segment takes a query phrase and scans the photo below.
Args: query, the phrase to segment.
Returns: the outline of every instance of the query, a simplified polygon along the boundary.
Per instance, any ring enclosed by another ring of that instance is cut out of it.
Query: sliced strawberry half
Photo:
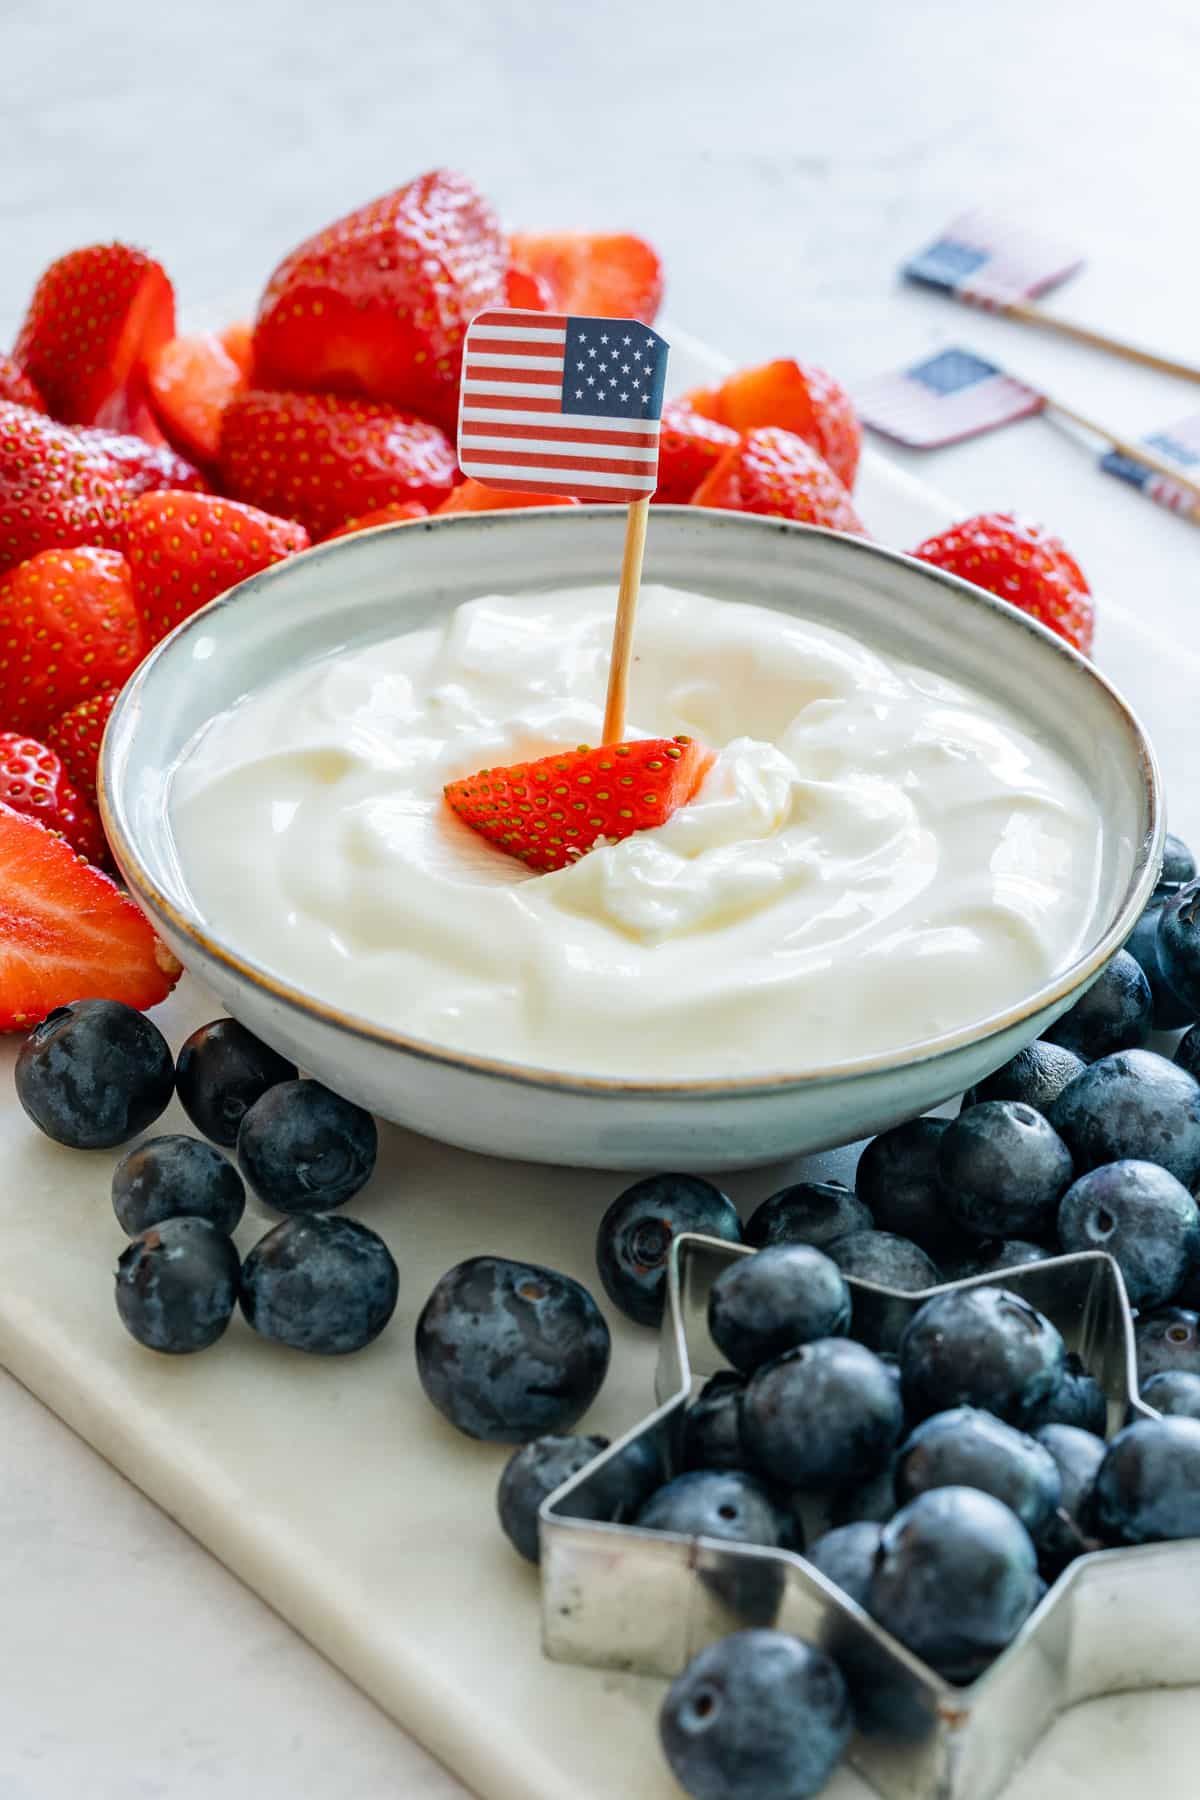
[[[221,416],[229,402],[249,386],[248,375],[218,333],[205,333],[172,338],[158,350],[149,367],[148,381],[155,410],[171,441],[189,455],[209,464],[216,462],[219,450]]]
[[[575,505],[580,504],[574,497],[544,494],[498,488],[468,478],[457,486],[436,509],[438,515],[445,514],[489,512],[529,507]]]
[[[778,359],[768,364],[729,375],[717,390],[704,392],[695,398],[713,407],[712,416],[741,433],[764,427],[778,427],[801,437],[825,460],[848,490],[853,487],[861,449],[861,429],[857,413],[844,387],[822,369],[790,359]]]
[[[84,996],[114,999],[143,1010],[165,999],[181,974],[180,965],[160,941],[134,902],[106,875],[79,857],[64,839],[0,801],[0,1031],[26,1031],[56,1008]]]
[[[116,243],[78,249],[54,261],[39,280],[14,347],[15,360],[33,381],[55,417],[68,422],[103,425],[118,431],[137,430],[146,406],[146,369],[159,347],[174,335],[174,295],[163,268],[139,249]]]
[[[657,252],[644,240],[631,234],[600,234],[580,232],[561,232],[548,234],[516,233],[509,239],[513,264],[544,282],[549,290],[553,309],[574,315],[633,318],[650,325],[662,301],[663,268]]]
[[[850,533],[866,534],[845,486],[815,450],[801,437],[782,429],[762,428],[744,433],[737,445],[727,451],[693,495],[693,505],[772,515]]]
[[[566,751],[521,764],[481,770],[473,776],[447,784],[444,791],[447,804],[466,825],[507,854],[542,872],[562,870],[602,841],[618,841],[661,823],[693,797],[713,760],[713,753],[688,736],[678,736]]]
[[[12,732],[0,733],[0,802],[59,833],[86,860],[99,865],[106,859],[107,847],[100,821],[91,804],[77,792],[68,777],[60,757],[48,745]]]
[[[653,499],[659,503],[688,503],[701,483],[728,450],[738,445],[738,432],[693,409],[685,398],[668,402],[662,414],[659,456],[658,485]]]

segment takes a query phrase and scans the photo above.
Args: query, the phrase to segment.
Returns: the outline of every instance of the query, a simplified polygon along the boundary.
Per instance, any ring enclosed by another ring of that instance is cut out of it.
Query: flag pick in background
[[[902,271],[909,280],[948,291],[963,299],[989,307],[1004,308],[1009,302],[1034,298],[1062,282],[1083,266],[1083,256],[1063,243],[976,208],[956,219],[925,249],[905,264]]]
[[[908,447],[927,449],[949,445],[1041,411],[1044,404],[1042,396],[989,361],[967,350],[948,347],[904,370],[879,376],[857,388],[853,397],[864,422],[877,431]]]
[[[1100,459],[1101,468],[1135,486],[1156,503],[1187,516],[1195,516],[1200,508],[1194,491],[1131,456],[1115,450],[1109,450]],[[1181,469],[1200,476],[1200,415],[1194,415],[1165,429],[1148,434],[1144,440],[1147,449],[1160,453]]]
[[[1062,241],[979,208],[957,217],[924,249],[901,266],[906,278],[1025,324],[1032,325],[1141,365],[1200,382],[1200,366],[1133,344],[1122,337],[1052,313],[1034,303],[1036,298],[1066,280],[1083,266],[1083,256]]]
[[[625,503],[649,498],[656,486],[668,345],[660,335],[635,320],[568,316],[494,307],[479,314],[469,326],[465,341],[459,424],[459,461],[464,472],[483,484],[524,491],[575,496],[583,501]]]

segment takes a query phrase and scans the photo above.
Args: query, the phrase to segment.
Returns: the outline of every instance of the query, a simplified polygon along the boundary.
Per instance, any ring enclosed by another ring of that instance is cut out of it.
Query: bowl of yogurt
[[[386,1118],[456,1145],[501,1156],[621,1169],[717,1169],[765,1163],[850,1141],[946,1100],[1011,1057],[1073,1002],[1129,934],[1154,885],[1165,824],[1153,754],[1134,716],[1097,669],[1024,615],[950,576],[861,540],[751,516],[664,506],[652,516],[629,699],[628,737],[692,735],[715,753],[696,797],[659,827],[598,847],[557,873],[537,874],[474,835],[443,803],[447,781],[599,739],[624,515],[603,507],[464,516],[353,535],[275,566],[186,621],[144,663],[116,704],[102,750],[101,803],[114,854],[132,891],[179,958],[247,1025],[322,1080]]]

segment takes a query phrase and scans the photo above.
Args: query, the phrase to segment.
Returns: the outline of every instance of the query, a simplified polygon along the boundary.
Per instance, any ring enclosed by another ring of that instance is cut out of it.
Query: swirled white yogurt
[[[437,1045],[562,1071],[650,1078],[796,1072],[911,1045],[1003,1010],[1065,966],[1082,946],[1098,883],[1102,825],[1081,776],[1058,753],[977,694],[878,654],[845,634],[777,612],[656,586],[642,593],[628,736],[691,733],[719,752],[695,799],[660,827],[593,851],[562,872],[535,875],[464,827],[442,803],[446,780],[599,738],[614,600],[609,587],[475,599],[436,626],[350,649],[282,675],[209,725],[174,772],[170,816],[187,885],[212,929],[269,972],[343,1009]]]

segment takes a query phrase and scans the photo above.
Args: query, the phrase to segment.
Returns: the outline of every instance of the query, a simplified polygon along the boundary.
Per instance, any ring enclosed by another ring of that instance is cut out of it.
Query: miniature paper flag
[[[1040,295],[1078,270],[1085,259],[1074,249],[1015,223],[1006,222],[977,209],[953,221],[932,244],[904,265],[903,274],[910,280],[951,292],[960,298],[987,307],[1002,309],[1006,304]]]
[[[945,349],[904,371],[882,375],[858,388],[853,396],[865,424],[907,446],[926,449],[954,443],[1042,410],[1043,396],[969,350]]]
[[[464,473],[482,483],[514,490],[574,496],[586,501],[625,503],[650,497],[656,486],[668,343],[651,329],[631,319],[576,317],[495,307],[479,314],[469,326],[465,341],[458,438],[459,461]]]
[[[1190,515],[1197,507],[1195,495],[1164,476],[1116,450],[1110,450],[1100,458],[1100,467],[1137,487],[1155,502],[1181,514]],[[1147,435],[1143,440],[1148,448],[1158,452],[1191,474],[1200,474],[1200,415],[1194,415],[1170,427]]]

